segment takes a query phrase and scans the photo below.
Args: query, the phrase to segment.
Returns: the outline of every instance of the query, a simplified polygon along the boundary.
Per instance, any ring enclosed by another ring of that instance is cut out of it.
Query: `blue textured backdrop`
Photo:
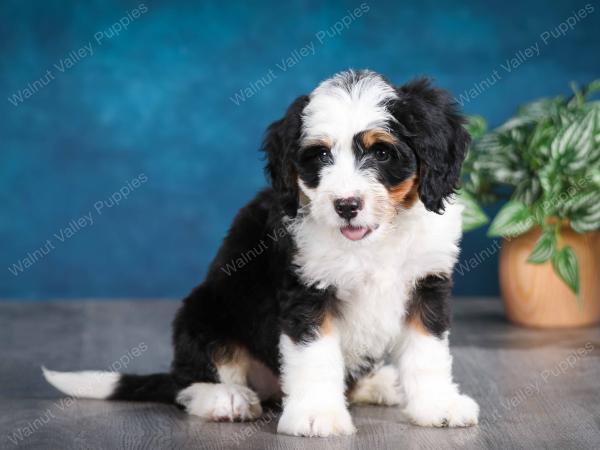
[[[600,7],[595,2],[468,2],[464,1],[366,2],[277,1],[259,2],[184,2],[62,1],[24,2],[13,0],[0,3],[1,24],[0,120],[0,297],[31,299],[66,297],[145,297],[182,296],[200,281],[235,212],[265,184],[258,148],[265,126],[279,117],[293,98],[312,89],[319,81],[345,68],[372,68],[399,83],[425,73],[460,97],[467,113],[483,114],[496,126],[521,103],[539,96],[566,92],[568,81],[585,82],[600,75]],[[466,235],[461,260],[464,264],[487,247],[491,257],[469,263],[471,270],[456,277],[456,294],[497,294],[495,245],[479,232]],[[481,82],[487,79],[495,85],[483,89]]]

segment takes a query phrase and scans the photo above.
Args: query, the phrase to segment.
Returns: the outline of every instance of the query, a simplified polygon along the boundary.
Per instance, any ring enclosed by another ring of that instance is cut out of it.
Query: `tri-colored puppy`
[[[370,403],[402,406],[409,419],[422,426],[466,426],[478,423],[478,404],[461,393],[452,378],[448,338],[449,319],[447,303],[461,235],[461,206],[452,199],[470,137],[450,95],[421,79],[398,87],[372,71],[346,71],[323,82],[310,95],[297,98],[283,117],[269,127],[264,144],[271,185],[239,212],[204,281],[185,300],[174,322],[174,359],[170,373],[140,376],[103,372],[44,372],[48,381],[66,394],[82,397],[178,403],[190,413],[209,420],[254,420],[262,414],[259,398],[249,381],[251,367],[265,366],[279,378],[283,399],[283,411],[277,429],[284,434],[321,437],[355,432],[347,403]]]

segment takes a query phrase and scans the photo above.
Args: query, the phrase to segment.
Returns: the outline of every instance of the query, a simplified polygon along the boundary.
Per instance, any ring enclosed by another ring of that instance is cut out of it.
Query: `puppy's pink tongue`
[[[370,230],[366,227],[356,227],[348,225],[349,226],[342,227],[340,230],[343,235],[350,240],[355,241],[363,239]]]

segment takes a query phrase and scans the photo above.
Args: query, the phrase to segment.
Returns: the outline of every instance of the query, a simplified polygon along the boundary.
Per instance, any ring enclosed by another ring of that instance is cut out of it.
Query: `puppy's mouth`
[[[364,226],[356,226],[348,224],[348,225],[344,226],[340,228],[341,233],[348,239],[352,241],[358,241],[363,239],[370,234],[373,230],[377,228],[377,226],[372,228]]]

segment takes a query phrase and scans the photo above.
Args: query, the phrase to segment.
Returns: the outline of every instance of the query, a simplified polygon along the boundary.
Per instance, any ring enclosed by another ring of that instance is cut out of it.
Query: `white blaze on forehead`
[[[334,146],[349,144],[356,133],[372,128],[387,129],[389,124],[395,119],[386,108],[387,103],[397,98],[395,90],[383,78],[372,72],[360,72],[346,71],[338,74],[322,83],[311,93],[309,102],[303,113],[303,130],[302,137],[304,141],[313,139],[326,138],[333,140]]]
[[[303,126],[301,138],[303,146],[318,141],[325,141],[331,148],[333,161],[320,167],[319,186],[310,189],[301,181],[299,186],[310,201],[310,215],[320,222],[339,228],[341,219],[334,209],[332,201],[339,198],[360,197],[363,202],[363,207],[353,223],[358,225],[371,226],[379,225],[386,220],[385,213],[390,210],[388,206],[386,189],[379,181],[374,169],[362,169],[357,162],[353,149],[353,139],[356,134],[369,129],[388,131],[395,120],[388,109],[390,102],[398,98],[395,89],[380,76],[372,72],[364,71],[359,72],[347,71],[336,75],[332,78],[323,82],[312,93],[302,115]]]

